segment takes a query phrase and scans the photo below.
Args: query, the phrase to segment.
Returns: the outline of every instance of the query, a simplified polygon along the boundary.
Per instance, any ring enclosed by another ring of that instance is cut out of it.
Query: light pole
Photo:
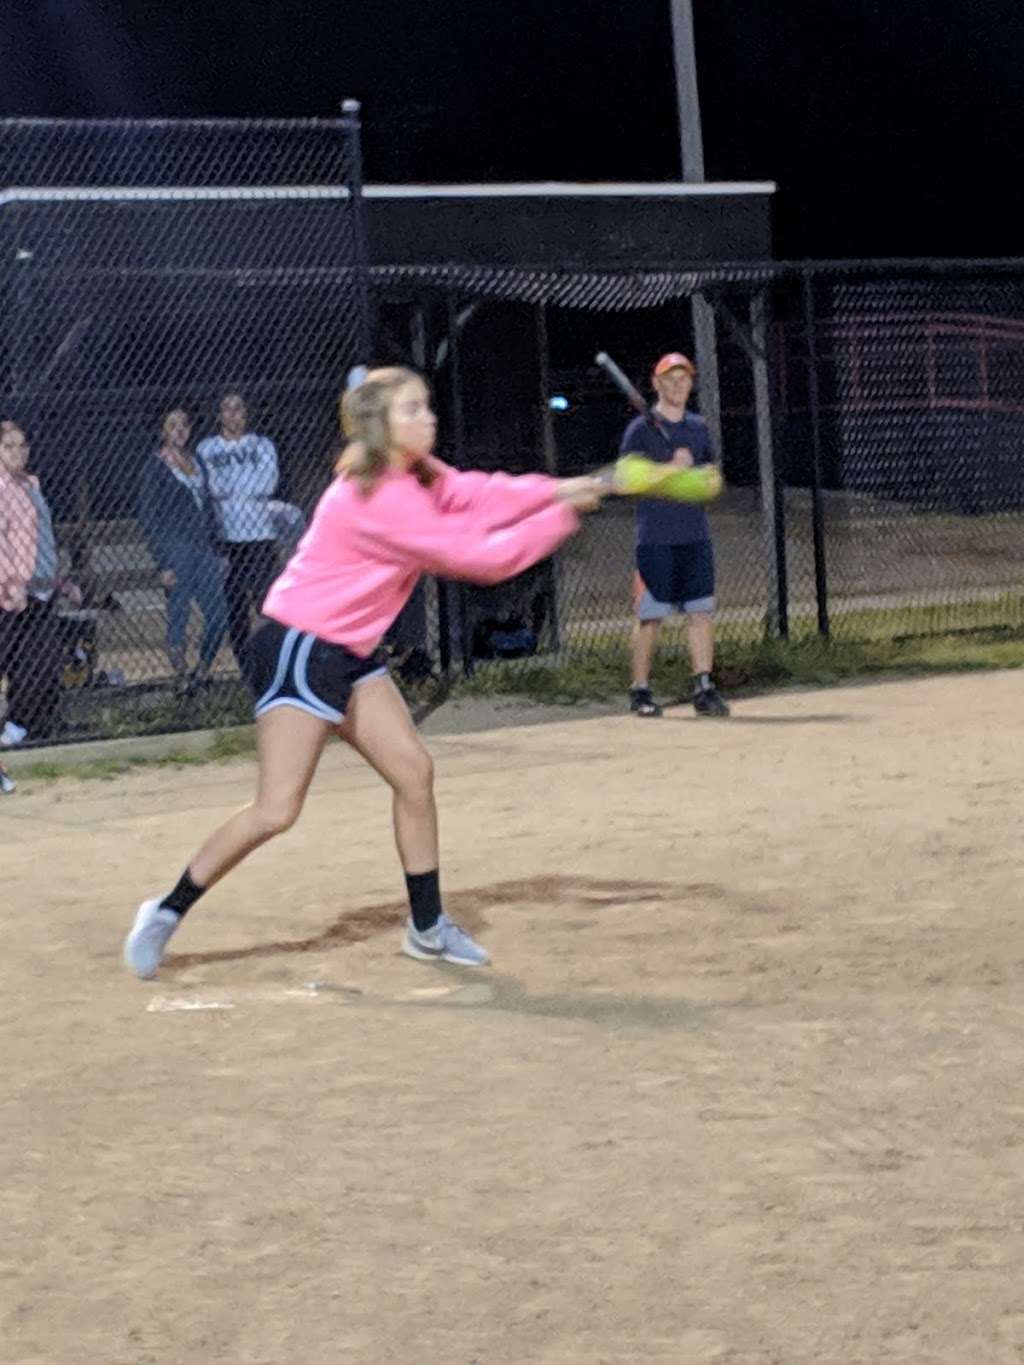
[[[692,0],[670,0],[682,177],[684,183],[703,183],[705,179],[704,157],[695,50]],[[722,436],[715,314],[701,291],[692,295],[692,314],[697,366],[699,374],[699,404],[720,456]]]

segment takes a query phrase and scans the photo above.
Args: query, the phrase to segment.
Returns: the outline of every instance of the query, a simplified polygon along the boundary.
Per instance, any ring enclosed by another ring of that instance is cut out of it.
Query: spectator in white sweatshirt
[[[227,560],[225,594],[227,599],[229,640],[239,666],[250,632],[251,610],[260,608],[279,567],[276,546],[276,531],[269,502],[278,487],[278,456],[273,442],[267,437],[248,430],[248,411],[243,397],[235,391],[224,394],[219,408],[219,433],[200,442],[195,453],[205,471],[219,526],[220,548]]]

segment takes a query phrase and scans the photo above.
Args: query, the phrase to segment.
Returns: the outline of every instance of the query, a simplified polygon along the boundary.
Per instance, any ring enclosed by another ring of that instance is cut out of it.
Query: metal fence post
[[[459,338],[459,313],[455,291],[450,286],[447,292],[447,316],[450,348],[449,357],[450,391],[451,410],[450,415],[453,443],[454,464],[458,469],[465,466],[465,418],[462,388],[461,361]],[[464,584],[460,582],[451,585],[457,601],[458,632],[463,673],[467,678],[473,674],[473,654],[469,628],[467,605],[467,592]]]
[[[811,492],[812,530],[818,633],[826,639],[830,634],[824,508],[822,496],[822,450],[819,371],[812,288],[809,268],[805,266],[802,271],[802,294],[805,341],[808,363],[808,400],[811,428],[812,474]]]
[[[721,451],[723,447],[720,383],[715,314],[713,307],[699,290],[692,295],[692,306],[695,352],[698,374],[698,388],[697,399],[699,411],[707,424],[716,450]]]
[[[348,187],[351,198],[350,206],[353,241],[354,288],[357,313],[356,335],[358,350],[357,363],[370,363],[375,328],[371,324],[371,303],[369,287],[369,260],[365,216],[361,132],[360,101],[346,98],[341,104],[342,124],[347,144],[348,166]]]
[[[539,396],[542,447],[545,471],[550,477],[558,476],[558,461],[550,394],[550,353],[546,304],[542,302],[535,306],[536,340],[538,359]],[[550,630],[552,647],[557,653],[561,648],[561,634],[559,612],[560,557],[557,551],[548,561],[545,590],[550,606]]]
[[[771,396],[767,344],[767,290],[762,288],[755,293],[750,302],[750,316],[753,350],[751,361],[753,370],[764,549],[769,591],[766,621],[768,633],[788,637],[788,613],[785,536],[785,510],[781,482],[776,477]]]

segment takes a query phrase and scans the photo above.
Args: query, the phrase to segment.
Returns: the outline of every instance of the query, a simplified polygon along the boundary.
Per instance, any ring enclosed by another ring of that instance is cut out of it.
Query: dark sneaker
[[[662,709],[654,700],[650,688],[642,688],[638,687],[630,689],[630,711],[638,716],[654,718],[662,716]]]
[[[718,717],[727,717],[731,714],[729,708],[715,686],[713,684],[697,691],[694,696],[693,703],[695,711],[698,716]]]

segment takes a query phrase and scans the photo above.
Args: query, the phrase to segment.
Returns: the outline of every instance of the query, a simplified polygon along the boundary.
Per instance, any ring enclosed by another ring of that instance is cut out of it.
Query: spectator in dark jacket
[[[138,489],[137,514],[167,596],[167,649],[173,670],[186,688],[205,682],[226,632],[227,618],[222,563],[214,551],[215,522],[206,475],[190,449],[191,424],[187,412],[175,408],[164,417],[161,446],[144,464]],[[192,602],[198,603],[204,621],[197,669],[189,676],[187,672],[186,633]]]

